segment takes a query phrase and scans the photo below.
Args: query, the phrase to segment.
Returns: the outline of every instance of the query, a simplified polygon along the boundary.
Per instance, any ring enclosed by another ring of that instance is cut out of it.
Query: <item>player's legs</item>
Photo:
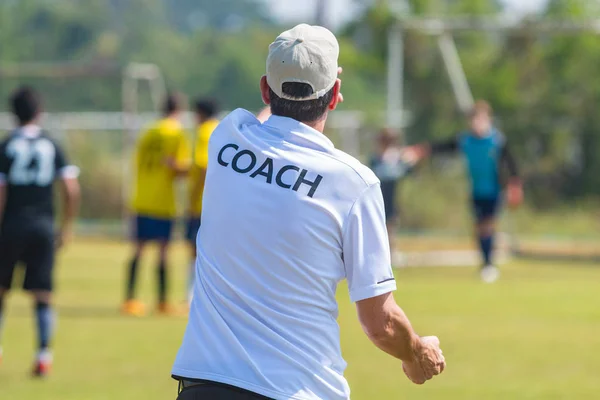
[[[37,348],[38,352],[33,372],[35,377],[43,377],[50,372],[52,361],[52,355],[50,349],[54,332],[55,316],[52,306],[53,272],[55,257],[54,235],[52,221],[47,221],[40,224],[31,230],[28,240],[28,246],[23,258],[26,268],[24,283],[24,289],[30,292],[33,298],[36,321],[38,344]]]
[[[145,305],[136,299],[136,291],[138,272],[140,260],[147,241],[135,239],[134,244],[134,250],[133,255],[128,264],[127,271],[125,300],[122,309],[123,314],[133,316],[143,316],[145,313]]]
[[[52,305],[52,297],[50,291],[40,290],[35,290],[31,292],[34,301],[34,305],[38,338],[38,351],[33,370],[34,377],[44,377],[50,372],[53,359],[51,350],[51,346],[54,332],[55,322],[55,314]]]
[[[481,273],[482,279],[487,282],[493,282],[497,279],[499,274],[497,269],[494,265],[493,252],[494,254],[494,242],[496,231],[496,218],[499,207],[499,200],[496,198],[491,198],[487,199],[475,199],[473,202],[476,221],[476,234],[483,262]]]
[[[140,261],[147,241],[148,231],[148,223],[145,217],[137,215],[133,218],[132,233],[132,239],[134,247],[133,255],[127,265],[125,295],[125,300],[122,307],[122,312],[126,315],[139,317],[145,315],[145,305],[136,299],[136,294],[137,280]]]
[[[172,314],[176,312],[169,306],[168,299],[168,260],[173,223],[173,220],[161,219],[155,219],[153,225],[153,239],[157,241],[159,245],[159,260],[157,268],[158,298],[158,313],[163,314]]]
[[[482,255],[483,265],[486,266],[493,265],[493,255],[494,247],[495,229],[496,223],[494,217],[490,217],[477,222],[476,227],[477,235],[481,253]]]
[[[159,263],[157,268],[158,278],[158,301],[159,305],[163,305],[167,304],[167,264],[169,245],[169,241],[161,241],[159,244]]]
[[[134,300],[136,296],[136,289],[138,270],[139,263],[145,247],[146,241],[136,240],[134,244],[134,252],[132,257],[129,263],[128,270],[127,278],[126,295],[125,297],[126,301]]]
[[[4,225],[2,229],[3,234],[0,238],[0,364],[3,356],[2,341],[3,328],[4,324],[4,307],[6,298],[11,287],[14,270],[22,252],[24,240],[22,239],[21,229],[14,229],[17,228]]]

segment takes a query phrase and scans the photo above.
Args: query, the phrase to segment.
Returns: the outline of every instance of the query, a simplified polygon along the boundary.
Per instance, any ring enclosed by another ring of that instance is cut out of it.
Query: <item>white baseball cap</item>
[[[333,33],[324,27],[301,24],[278,36],[274,42],[270,45],[266,68],[267,83],[276,95],[285,99],[299,101],[314,100],[326,95],[336,83],[338,71],[339,44]],[[312,86],[313,94],[305,98],[296,98],[283,93],[283,84],[293,82],[304,83]]]

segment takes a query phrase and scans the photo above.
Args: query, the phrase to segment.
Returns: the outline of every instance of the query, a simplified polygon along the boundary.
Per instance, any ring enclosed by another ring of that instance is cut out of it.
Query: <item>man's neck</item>
[[[34,137],[39,136],[41,132],[41,128],[37,125],[36,121],[32,121],[27,123],[20,126],[19,127],[18,132],[23,135],[27,137]]]
[[[322,133],[323,133],[325,128],[326,118],[324,118],[322,119],[317,121],[309,122],[301,122],[304,124]]]

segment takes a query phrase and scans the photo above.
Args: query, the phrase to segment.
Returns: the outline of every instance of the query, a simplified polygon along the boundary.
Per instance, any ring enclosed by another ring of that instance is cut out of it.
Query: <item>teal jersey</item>
[[[503,170],[505,166],[511,177],[517,177],[518,173],[515,161],[507,148],[505,136],[497,128],[492,128],[487,136],[479,137],[469,131],[465,131],[449,141],[433,144],[432,149],[433,153],[453,152],[458,151],[463,154],[472,190],[472,196],[476,199],[495,199],[499,197],[503,188]]]
[[[465,132],[459,135],[458,142],[459,148],[464,155],[468,173],[472,188],[473,198],[479,198],[490,199],[498,197],[502,190],[500,175],[500,164],[504,147],[506,142],[504,136],[493,127],[488,136],[482,137],[476,136],[469,132]]]

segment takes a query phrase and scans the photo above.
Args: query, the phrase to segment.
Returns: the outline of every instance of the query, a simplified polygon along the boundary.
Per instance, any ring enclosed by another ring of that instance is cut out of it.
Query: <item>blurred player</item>
[[[195,147],[193,155],[193,162],[190,171],[189,187],[190,191],[189,209],[187,217],[186,237],[190,246],[191,263],[189,275],[188,288],[188,293],[191,295],[194,276],[196,253],[196,236],[201,223],[202,199],[208,161],[208,145],[211,134],[219,124],[219,120],[217,119],[218,107],[215,102],[207,99],[199,99],[195,105],[195,113],[198,126],[195,141]]]
[[[179,118],[184,106],[184,100],[178,95],[168,95],[163,108],[164,117],[151,126],[140,138],[137,144],[135,159],[136,174],[135,189],[132,207],[135,214],[134,218],[135,230],[134,235],[135,251],[129,265],[126,298],[122,308],[123,313],[134,316],[141,316],[145,314],[145,305],[135,298],[135,289],[139,262],[146,244],[150,242],[157,242],[160,250],[159,262],[157,267],[158,289],[158,302],[157,313],[162,314],[170,314],[175,311],[167,304],[167,269],[168,249],[174,221],[176,217],[175,184],[177,178],[187,175],[190,162],[188,141]]]
[[[410,154],[404,154],[398,143],[398,137],[396,133],[390,129],[385,128],[380,133],[377,139],[377,151],[371,159],[370,167],[380,180],[384,203],[386,216],[386,222],[392,255],[394,254],[394,239],[397,233],[397,224],[398,220],[397,209],[397,199],[396,197],[398,184],[403,177],[410,171],[412,166],[416,160],[409,160],[405,156]]]
[[[469,128],[455,137],[444,142],[414,146],[416,157],[422,158],[432,154],[459,152],[465,157],[472,190],[471,196],[473,210],[476,222],[476,233],[483,261],[481,272],[481,279],[488,283],[494,282],[499,277],[499,272],[493,263],[494,238],[496,231],[496,220],[503,201],[502,194],[505,186],[509,206],[516,207],[522,202],[523,195],[521,181],[519,177],[516,163],[508,148],[505,136],[493,126],[492,117],[492,109],[486,101],[477,101],[469,115]],[[506,175],[508,171],[508,180],[504,179]]]
[[[38,351],[33,372],[34,376],[41,377],[48,375],[52,364],[51,343],[55,318],[52,309],[53,270],[55,258],[55,248],[65,243],[69,237],[79,201],[78,168],[68,164],[62,149],[37,125],[41,107],[37,93],[29,87],[21,87],[10,97],[10,106],[19,126],[0,145],[0,335],[3,321],[2,309],[3,301],[11,286],[13,273],[18,262],[25,266],[24,289],[30,292],[34,300],[38,338]],[[56,180],[60,181],[63,194],[63,210],[57,235],[54,224],[53,185]],[[0,362],[2,352],[0,347]]]

